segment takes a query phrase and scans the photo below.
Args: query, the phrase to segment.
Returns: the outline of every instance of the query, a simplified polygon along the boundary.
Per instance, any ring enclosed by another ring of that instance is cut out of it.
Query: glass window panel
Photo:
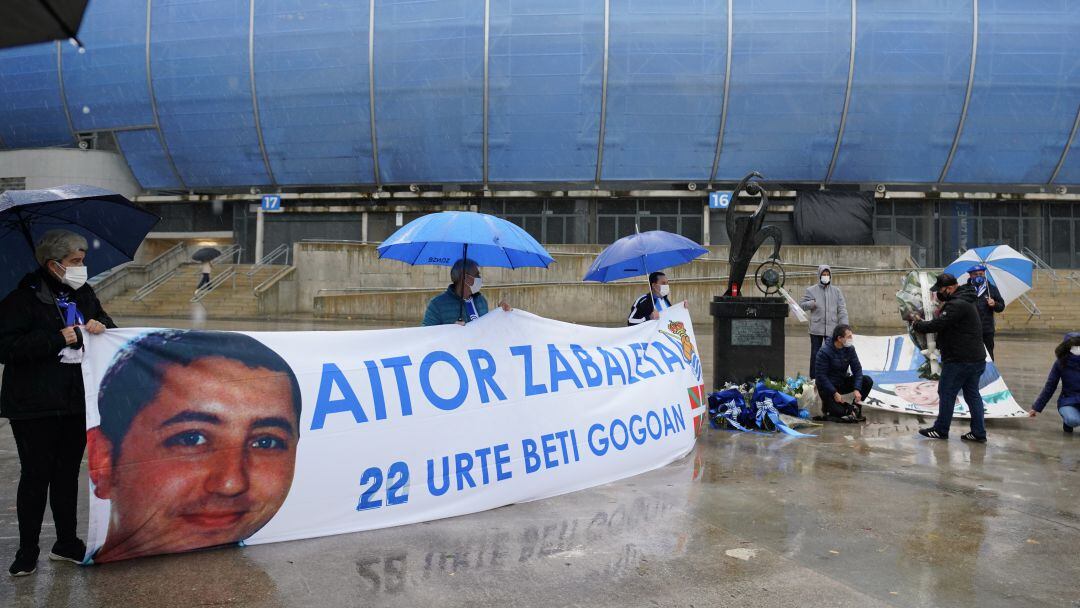
[[[547,201],[547,211],[557,214],[571,214],[575,213],[576,201],[574,200],[558,199],[551,199]]]
[[[665,231],[673,233],[678,233],[678,216],[662,216],[658,218],[659,222],[659,229]]]
[[[598,213],[603,214],[632,213],[636,213],[637,209],[637,204],[635,200],[619,199],[621,200],[603,200],[598,202]]]
[[[635,216],[620,216],[619,218],[617,238],[621,238],[635,233],[636,229],[635,220]]]
[[[1072,205],[1067,203],[1048,203],[1050,217],[1054,217],[1063,218],[1072,216]]]
[[[542,241],[542,218],[538,216],[525,216],[523,228],[538,241]]]
[[[617,240],[617,230],[618,218],[613,216],[601,216],[597,218],[597,239],[600,244],[609,244]]]
[[[564,218],[564,242],[570,244],[583,243],[587,242],[588,235],[587,230],[588,223],[587,218],[576,216],[568,216]]]
[[[983,218],[979,221],[980,227],[980,237],[977,245],[981,246],[993,244],[997,244],[1000,240],[1000,220]]]
[[[677,215],[679,212],[679,200],[657,200],[655,201],[644,201],[642,204],[641,209],[649,212],[653,214],[670,214]]]
[[[894,214],[898,216],[923,216],[923,203],[918,201],[895,201]]]
[[[1003,219],[1001,222],[1001,242],[1019,250],[1021,246],[1020,241],[1020,221],[1013,219]]]
[[[538,214],[542,212],[543,208],[543,201],[538,199],[510,199],[505,202],[506,208],[506,213]]]
[[[1072,246],[1070,230],[1071,226],[1069,221],[1056,220],[1050,223],[1050,258],[1049,263],[1053,266],[1061,268],[1066,268],[1072,265],[1072,253],[1071,248]]]
[[[555,243],[557,244],[566,243],[564,227],[564,219],[561,217],[547,217],[545,220],[546,226],[545,243]]]
[[[914,220],[910,218],[902,218],[898,217],[895,221],[896,225],[896,232],[908,240],[914,240]]]
[[[875,221],[876,225],[876,230],[883,232],[892,232],[892,217],[886,217],[878,216]]]
[[[700,243],[703,237],[702,231],[703,227],[703,219],[699,217],[684,215],[681,220],[681,229],[679,232],[681,235],[694,241]]]
[[[638,223],[640,231],[644,232],[658,229],[658,217],[645,215],[645,216],[638,216]]]
[[[1037,202],[1026,202],[1021,205],[1021,210],[1024,217],[1042,217],[1042,204]]]

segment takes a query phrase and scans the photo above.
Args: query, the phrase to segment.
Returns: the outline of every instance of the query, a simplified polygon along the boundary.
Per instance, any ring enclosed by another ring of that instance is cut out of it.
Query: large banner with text
[[[599,485],[664,466],[690,452],[706,412],[701,361],[687,309],[679,306],[664,311],[660,319],[629,328],[594,328],[545,319],[522,311],[495,311],[468,325],[362,331],[230,332],[196,330],[120,329],[89,337],[82,369],[87,403],[87,434],[91,492],[88,564],[230,544],[255,544],[360,531],[467,514]]]

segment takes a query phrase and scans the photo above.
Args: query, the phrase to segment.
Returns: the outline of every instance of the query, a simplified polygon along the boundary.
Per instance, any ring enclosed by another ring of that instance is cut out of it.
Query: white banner
[[[938,381],[921,379],[918,370],[926,359],[907,335],[887,336],[873,336],[855,335],[855,345],[864,373],[874,379],[874,385],[864,403],[868,406],[883,410],[920,415],[937,416],[939,404],[938,393]],[[1026,412],[1021,408],[1008,388],[996,367],[988,356],[985,371],[980,379],[979,388],[984,405],[986,418],[1001,418],[1027,416]],[[960,418],[970,418],[970,412],[961,392],[954,406],[954,416]]]
[[[495,311],[466,326],[327,332],[216,332],[196,330],[120,329],[89,337],[83,369],[86,390],[91,506],[87,561],[100,562],[235,543],[254,544],[367,530],[466,514],[591,487],[658,468],[690,452],[706,412],[701,364],[688,311],[681,305],[664,311],[660,320],[626,328],[596,328],[553,321],[521,311]]]

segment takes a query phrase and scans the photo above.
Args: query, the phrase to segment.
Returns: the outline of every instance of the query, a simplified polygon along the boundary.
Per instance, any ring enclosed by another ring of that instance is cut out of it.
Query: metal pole
[[[260,203],[260,205],[257,210],[256,230],[255,251],[255,258],[254,262],[257,263],[262,259],[264,248],[264,212]]]
[[[365,211],[362,213],[361,230],[361,238],[362,242],[367,243],[369,236],[369,212]]]
[[[702,245],[707,247],[711,244],[710,217],[710,209],[707,198],[703,208],[703,232]]]

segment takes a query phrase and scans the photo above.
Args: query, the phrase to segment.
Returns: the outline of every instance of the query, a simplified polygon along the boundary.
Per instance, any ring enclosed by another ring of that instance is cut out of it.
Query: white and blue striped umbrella
[[[968,250],[943,271],[954,275],[962,285],[968,278],[968,270],[972,267],[980,264],[987,267],[986,275],[991,284],[997,287],[1007,305],[1032,288],[1034,262],[1007,245],[989,245]]]

